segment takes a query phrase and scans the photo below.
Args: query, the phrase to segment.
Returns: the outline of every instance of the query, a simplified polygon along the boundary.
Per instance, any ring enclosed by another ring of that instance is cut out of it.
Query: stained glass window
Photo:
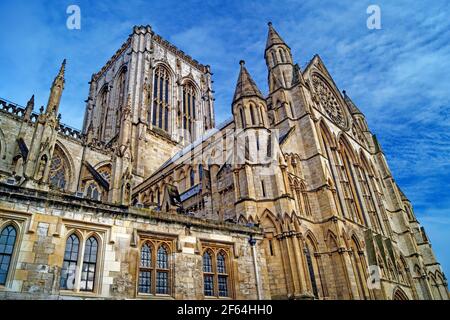
[[[93,291],[94,289],[95,276],[97,260],[98,243],[95,237],[91,237],[86,241],[83,262],[81,277],[80,290],[85,291]]]
[[[0,286],[5,284],[9,269],[14,248],[17,233],[15,228],[11,225],[4,227],[0,234]]]
[[[78,260],[79,246],[80,242],[78,237],[74,234],[73,234],[68,237],[66,244],[63,265],[61,270],[60,287],[62,289],[74,289],[76,270]]]
[[[63,158],[59,151],[56,148],[52,159],[52,161],[51,159],[49,178],[50,184],[53,188],[60,189],[65,189],[67,184],[68,177],[67,176],[65,163]]]

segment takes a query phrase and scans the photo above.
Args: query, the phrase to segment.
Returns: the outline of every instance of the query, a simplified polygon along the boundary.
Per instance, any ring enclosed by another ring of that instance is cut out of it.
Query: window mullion
[[[79,245],[80,247],[79,253],[77,266],[76,271],[76,275],[74,287],[74,291],[76,292],[80,292],[81,274],[82,273],[84,258],[83,260],[85,249],[85,242],[83,238],[81,236]]]

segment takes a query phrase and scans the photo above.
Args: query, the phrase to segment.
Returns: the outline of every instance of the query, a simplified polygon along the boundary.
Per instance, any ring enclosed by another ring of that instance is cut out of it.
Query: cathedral
[[[220,124],[215,124],[211,66],[202,64],[155,33],[150,26],[135,26],[130,36],[102,68],[91,77],[82,130],[74,129],[62,123],[59,108],[64,88],[66,60],[61,66],[51,86],[47,105],[34,110],[34,95],[24,107],[0,98],[0,299],[336,299],[379,300],[448,299],[447,281],[423,227],[418,222],[410,202],[393,178],[381,146],[369,128],[365,117],[346,92],[338,89],[321,58],[316,54],[303,69],[295,63],[289,46],[269,22],[264,58],[267,66],[268,94],[261,93],[242,60],[231,107],[231,118]]]

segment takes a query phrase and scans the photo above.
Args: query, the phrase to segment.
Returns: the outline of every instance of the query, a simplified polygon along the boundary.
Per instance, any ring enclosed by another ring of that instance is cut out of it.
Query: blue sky
[[[49,88],[63,58],[67,58],[66,85],[61,104],[62,122],[81,129],[90,76],[108,60],[127,38],[133,25],[150,24],[156,32],[204,64],[210,64],[213,72],[217,123],[230,116],[230,105],[239,69],[238,61],[245,58],[247,67],[262,91],[267,92],[267,72],[263,56],[268,21],[272,21],[274,26],[291,48],[295,61],[303,67],[315,53],[320,54],[340,89],[345,89],[366,116],[370,127],[379,138],[397,182],[412,202],[417,216],[426,229],[436,254],[446,273],[450,275],[450,254],[447,246],[450,242],[450,31],[450,3],[444,0],[424,1],[251,1],[125,1],[0,1],[0,39],[2,44],[0,52],[1,79],[0,84],[0,96],[23,105],[32,94],[36,94],[36,109],[47,102]],[[66,25],[66,9],[71,3],[81,7],[81,30],[67,30]],[[371,3],[381,7],[381,30],[370,30],[366,28],[367,8]]]

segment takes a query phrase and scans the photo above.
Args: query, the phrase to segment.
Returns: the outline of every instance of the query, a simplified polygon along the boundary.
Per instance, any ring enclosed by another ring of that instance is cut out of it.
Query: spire
[[[59,71],[52,84],[51,90],[47,106],[47,110],[46,112],[47,114],[54,113],[55,115],[56,116],[64,86],[65,81],[64,76],[66,63],[66,59],[64,59],[61,66]]]
[[[279,44],[284,45],[288,47],[284,41],[276,31],[273,27],[271,22],[268,22],[269,30],[266,45],[266,49],[264,50],[267,50],[274,45]]]
[[[353,102],[348,95],[347,95],[345,90],[343,90],[344,99],[346,103],[349,108],[350,113],[353,115],[357,114],[361,114],[362,116],[362,112],[359,109]]]
[[[245,67],[245,61],[241,60],[240,63],[241,69],[240,67],[240,72],[237,83],[233,99],[233,102],[243,97],[257,96],[264,100],[264,98],[262,94],[258,88]]]
[[[25,110],[24,116],[24,120],[30,120],[30,118],[34,108],[34,93],[27,103]]]

